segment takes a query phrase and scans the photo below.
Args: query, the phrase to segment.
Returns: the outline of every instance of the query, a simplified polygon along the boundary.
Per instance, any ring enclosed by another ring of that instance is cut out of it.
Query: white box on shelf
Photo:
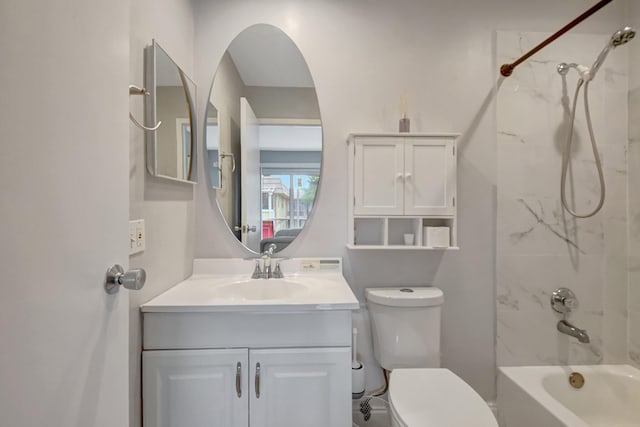
[[[450,246],[450,227],[441,227],[425,226],[424,229],[423,240],[424,244],[428,247],[441,248]]]

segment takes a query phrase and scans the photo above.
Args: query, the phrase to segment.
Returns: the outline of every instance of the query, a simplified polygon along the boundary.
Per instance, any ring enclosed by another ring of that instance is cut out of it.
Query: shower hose
[[[590,112],[588,98],[588,93],[589,81],[584,81],[581,77],[578,81],[574,97],[571,115],[571,122],[568,139],[564,149],[562,165],[561,180],[561,201],[564,208],[573,216],[579,218],[588,218],[593,216],[600,211],[604,203],[605,197],[605,185],[602,166],[594,134]],[[571,151],[578,96],[581,88],[584,83],[584,100],[586,120],[599,180],[600,188],[600,197],[599,202],[595,209],[589,213],[585,214],[579,214],[569,207],[566,198],[566,181]]]

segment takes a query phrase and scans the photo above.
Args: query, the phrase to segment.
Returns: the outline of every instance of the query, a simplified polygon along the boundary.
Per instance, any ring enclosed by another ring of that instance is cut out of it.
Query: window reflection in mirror
[[[231,232],[251,251],[262,252],[269,243],[276,243],[276,251],[282,250],[292,242],[309,220],[320,180],[322,153],[322,132],[319,108],[315,87],[304,58],[292,40],[278,28],[260,23],[247,28],[234,39],[222,58],[212,83],[207,114],[206,150],[210,187],[215,189],[217,204]],[[218,136],[217,142],[208,142]],[[213,121],[217,121],[217,131]]]
[[[260,139],[262,236],[260,244],[261,253],[272,243],[283,246],[295,237],[304,226],[312,209],[319,181],[322,155],[322,131],[320,126],[282,125],[260,125],[259,131]]]

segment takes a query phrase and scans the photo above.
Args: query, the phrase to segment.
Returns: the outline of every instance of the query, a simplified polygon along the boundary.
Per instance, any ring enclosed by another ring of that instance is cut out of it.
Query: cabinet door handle
[[[400,180],[404,179],[403,178],[403,174],[401,173],[397,173],[396,178]]]
[[[237,397],[241,399],[242,393],[241,386],[242,370],[242,366],[240,362],[237,363],[236,372],[236,387]]]
[[[411,173],[406,173],[406,178],[407,180],[411,179],[412,175]]]
[[[260,398],[260,372],[261,366],[260,368],[260,363],[257,363],[256,365],[255,382],[255,390],[256,398]]]

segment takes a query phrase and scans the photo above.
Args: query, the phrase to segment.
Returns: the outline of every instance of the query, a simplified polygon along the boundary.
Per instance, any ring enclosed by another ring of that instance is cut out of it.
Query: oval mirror
[[[238,240],[253,252],[261,253],[272,248],[277,252],[288,246],[296,237],[308,221],[319,185],[322,155],[322,130],[316,91],[306,63],[293,41],[282,31],[270,25],[260,24],[245,29],[233,40],[219,64],[211,87],[206,117],[205,143],[208,180],[227,225]]]

